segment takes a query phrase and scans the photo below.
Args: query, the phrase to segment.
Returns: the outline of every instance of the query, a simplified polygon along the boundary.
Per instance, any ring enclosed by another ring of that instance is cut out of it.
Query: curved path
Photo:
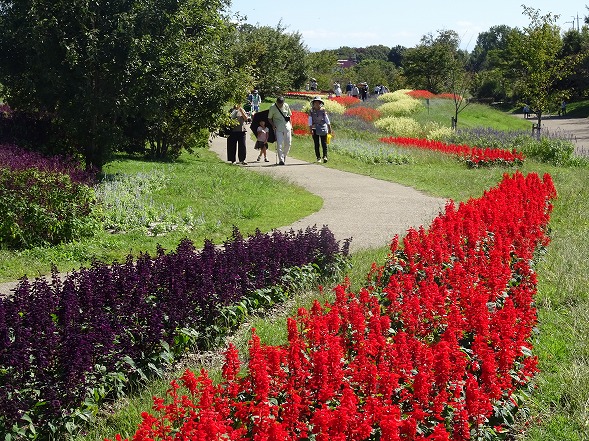
[[[253,150],[253,142],[248,140],[248,168],[290,181],[321,197],[325,203],[319,211],[280,229],[284,231],[292,229],[299,230],[311,226],[321,227],[326,224],[335,235],[337,240],[344,240],[351,237],[351,251],[386,246],[396,234],[403,236],[408,228],[428,225],[444,208],[446,200],[428,196],[409,187],[364,176],[337,170],[317,164],[289,158],[286,166],[275,166],[275,153],[268,150],[269,163],[256,163],[255,159],[257,152]],[[554,116],[543,119],[542,126],[551,132],[560,131],[571,135],[575,144],[577,154],[589,156],[589,120],[585,118],[570,118],[566,116]],[[226,161],[226,140],[222,138],[213,138],[210,143],[211,149],[217,153],[222,161]],[[17,282],[0,283],[0,295],[7,294],[16,286]]]
[[[428,225],[445,207],[446,200],[428,196],[412,188],[398,184],[338,170],[314,163],[288,158],[285,166],[275,165],[275,153],[269,149],[268,154],[269,163],[255,162],[257,152],[253,148],[253,142],[248,140],[248,166],[241,166],[252,170],[285,179],[321,197],[324,202],[320,210],[290,225],[280,228],[280,230],[304,229],[308,226],[328,226],[338,240],[352,239],[350,246],[352,252],[363,249],[387,246],[395,235],[403,236],[408,228]],[[219,155],[220,159],[226,162],[226,139],[217,137],[210,140],[211,149]]]

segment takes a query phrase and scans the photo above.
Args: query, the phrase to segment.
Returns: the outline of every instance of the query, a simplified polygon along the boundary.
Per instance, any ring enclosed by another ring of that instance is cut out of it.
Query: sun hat
[[[322,104],[324,104],[324,102],[320,96],[315,96],[311,101],[311,105],[314,101],[318,101]]]
[[[258,90],[253,90],[253,93],[258,93]]]

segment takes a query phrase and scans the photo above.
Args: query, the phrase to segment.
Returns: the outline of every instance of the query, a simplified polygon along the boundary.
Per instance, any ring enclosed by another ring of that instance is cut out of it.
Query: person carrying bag
[[[277,157],[279,165],[285,165],[287,156],[291,146],[292,140],[292,125],[290,120],[292,113],[290,108],[282,96],[279,96],[274,104],[269,108],[268,119],[275,133],[277,148]]]
[[[333,136],[333,133],[328,115],[324,108],[324,101],[317,95],[311,102],[311,108],[309,112],[308,123],[310,132],[314,142],[315,151],[318,163],[326,163],[328,159],[327,153],[328,145],[328,135]],[[320,144],[321,142],[322,156],[320,150]]]

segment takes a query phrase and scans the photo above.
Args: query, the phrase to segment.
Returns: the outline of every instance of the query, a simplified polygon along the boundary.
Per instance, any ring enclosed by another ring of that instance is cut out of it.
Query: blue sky
[[[380,44],[391,47],[397,45],[412,47],[418,44],[422,36],[431,32],[435,36],[438,30],[455,30],[461,38],[461,48],[471,51],[475,45],[478,34],[496,25],[524,28],[530,21],[523,13],[522,3],[540,10],[541,16],[550,13],[561,16],[556,23],[563,29],[571,29],[573,20],[577,28],[577,13],[582,27],[585,15],[589,15],[585,2],[566,0],[536,0],[526,3],[516,0],[406,0],[402,2],[391,0],[364,0],[352,3],[315,0],[282,1],[270,0],[232,0],[231,11],[247,16],[247,23],[274,27],[281,21],[287,32],[299,32],[305,45],[312,51],[337,48],[342,46],[359,47]]]

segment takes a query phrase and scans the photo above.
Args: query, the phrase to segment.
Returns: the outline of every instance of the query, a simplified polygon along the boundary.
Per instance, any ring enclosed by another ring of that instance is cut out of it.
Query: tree
[[[387,58],[387,60],[395,64],[396,67],[401,67],[403,63],[404,55],[404,54],[407,49],[406,47],[399,45],[398,45],[392,48],[391,49]]]
[[[438,36],[434,38],[431,33],[423,36],[419,45],[413,48],[407,49],[404,54],[403,69],[408,82],[414,89],[425,89],[435,93],[439,93],[444,91],[443,89],[451,72],[456,68],[456,63],[459,41],[458,35],[453,31],[438,31]]]
[[[322,51],[309,53],[306,58],[307,71],[309,72],[309,76],[317,79],[319,90],[328,90],[332,89],[333,80],[337,80],[340,74],[338,72],[337,57],[331,50],[324,50]]]
[[[302,41],[301,35],[297,32],[291,33],[285,32],[286,28],[280,22],[276,27],[262,26],[256,26],[245,24],[239,26],[238,44],[240,49],[235,55],[238,65],[249,67],[253,83],[263,96],[272,96],[284,91],[301,88],[308,80],[306,61],[307,50]]]
[[[376,59],[367,59],[350,68],[354,73],[353,77],[358,80],[367,82],[369,86],[382,85],[386,85],[391,91],[402,87],[404,84],[399,71],[392,62]]]
[[[505,80],[499,67],[503,62],[501,57],[504,52],[507,42],[507,36],[514,30],[506,25],[492,26],[488,31],[480,33],[477,38],[476,44],[470,55],[467,66],[467,70],[474,73],[472,76],[471,93],[478,101],[490,101],[490,102],[503,100],[507,98],[507,93]]]
[[[579,62],[572,73],[557,84],[560,89],[567,89],[571,91],[572,96],[585,96],[589,91],[589,29],[585,26],[580,30],[570,29],[565,32],[562,38],[563,43],[562,56],[577,57]]]
[[[224,103],[234,94],[234,88],[241,83],[241,74],[223,52],[223,45],[232,28],[221,14],[227,5],[225,0],[97,0],[90,2],[74,2],[67,0],[0,0],[0,82],[4,85],[6,99],[11,106],[21,110],[48,112],[66,135],[64,140],[85,156],[86,166],[100,168],[118,146],[149,139],[162,153],[173,144],[175,148],[187,146],[193,133],[204,127],[211,127]]]
[[[145,133],[147,144],[139,138],[138,146],[146,145],[149,156],[158,159],[169,157],[177,157],[183,148],[189,149],[196,141],[199,131],[206,131],[218,126],[218,121],[226,116],[224,110],[227,102],[235,102],[243,98],[247,86],[251,81],[245,66],[241,66],[235,55],[240,52],[237,29],[221,13],[223,2],[203,0],[187,0],[180,2],[181,6],[168,16],[162,14],[161,0],[142,1],[142,14],[138,16],[138,38],[134,47],[137,64],[131,67],[132,83],[129,90],[129,106],[124,127],[134,133]],[[139,26],[146,26],[144,31]]]
[[[474,48],[470,56],[468,69],[477,72],[484,70],[488,70],[494,68],[494,59],[493,54],[497,52],[505,49],[507,35],[513,30],[508,26],[502,25],[492,27],[487,31],[479,34]]]
[[[386,61],[388,61],[388,57],[391,49],[389,47],[382,45],[373,45],[363,48],[356,48],[356,58],[358,62],[362,62],[363,60],[372,59]]]
[[[558,89],[557,83],[571,73],[577,63],[578,58],[574,56],[563,56],[562,50],[563,46],[560,34],[560,30],[555,23],[558,17],[548,14],[541,16],[539,10],[524,6],[524,13],[530,18],[531,24],[521,32],[512,32],[508,35],[504,58],[507,62],[504,68],[506,75],[512,78],[523,103],[527,103],[537,116],[537,128],[541,128],[542,115],[546,113],[563,99],[568,98],[569,91]]]

